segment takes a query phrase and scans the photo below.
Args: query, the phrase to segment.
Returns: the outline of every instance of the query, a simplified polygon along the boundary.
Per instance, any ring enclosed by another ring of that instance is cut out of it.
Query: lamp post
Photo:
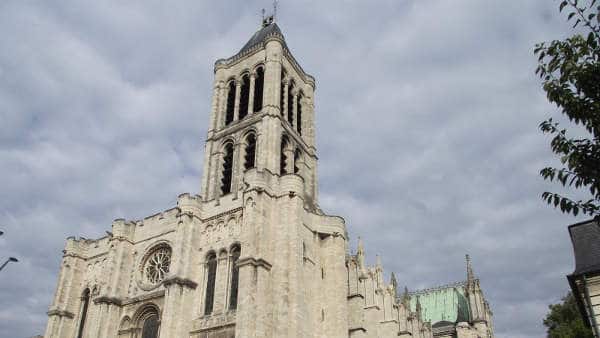
[[[10,262],[18,262],[18,259],[14,257],[9,257],[0,267],[0,271]]]

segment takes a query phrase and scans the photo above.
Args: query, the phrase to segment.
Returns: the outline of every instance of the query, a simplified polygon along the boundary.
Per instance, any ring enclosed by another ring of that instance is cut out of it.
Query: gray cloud
[[[542,319],[549,303],[555,302],[568,290],[564,275],[572,271],[572,254],[565,225],[577,221],[545,207],[538,197],[549,186],[537,176],[538,169],[555,161],[536,125],[555,108],[548,105],[535,75],[534,43],[570,35],[567,23],[557,14],[556,3],[544,1],[404,1],[313,1],[281,2],[279,23],[296,58],[317,80],[316,98],[321,204],[326,211],[345,216],[352,238],[363,237],[371,262],[380,253],[387,272],[397,271],[399,282],[415,289],[464,279],[464,253],[470,253],[495,314],[495,326],[498,337],[538,337],[543,335]],[[259,8],[271,6],[268,1],[216,2],[54,3],[7,1],[0,5],[0,218],[5,235],[0,238],[0,254],[17,256],[22,260],[0,272],[0,337],[24,337],[43,332],[46,311],[54,291],[63,241],[67,235],[101,236],[115,217],[140,218],[172,206],[179,192],[198,192],[214,60],[235,53],[258,27]]]

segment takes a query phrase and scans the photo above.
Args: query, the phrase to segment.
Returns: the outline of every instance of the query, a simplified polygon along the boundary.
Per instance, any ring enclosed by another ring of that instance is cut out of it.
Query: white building
[[[68,238],[61,266],[57,290],[49,311],[45,337],[93,338],[132,337],[152,338],[217,337],[434,337],[431,324],[423,320],[424,310],[417,296],[407,294],[397,299],[397,282],[384,283],[382,264],[366,268],[362,243],[355,255],[350,255],[347,231],[343,218],[325,214],[318,206],[317,162],[314,121],[314,78],[306,73],[290,53],[280,29],[270,16],[236,55],[215,62],[214,90],[205,151],[201,195],[181,194],[174,207],[141,220],[115,220],[108,235],[96,240]],[[463,293],[468,302],[468,314],[451,323],[452,328],[435,335],[447,337],[492,337],[491,313],[473,276]]]

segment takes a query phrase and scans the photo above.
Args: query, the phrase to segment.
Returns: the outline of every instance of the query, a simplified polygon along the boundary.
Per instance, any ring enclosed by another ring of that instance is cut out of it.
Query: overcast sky
[[[471,254],[475,270],[494,312],[494,325],[498,338],[543,337],[542,320],[550,303],[556,302],[569,290],[565,276],[574,269],[567,225],[583,219],[564,216],[544,205],[538,196],[551,186],[537,175],[542,166],[556,163],[545,136],[536,129],[540,121],[556,112],[547,102],[535,74],[534,43],[570,35],[569,26],[557,12],[557,0],[498,0],[288,1],[280,1],[278,22],[295,57],[317,80],[316,107],[321,207],[328,213],[345,217],[354,248],[358,236],[364,238],[369,263],[380,253],[387,274],[395,270],[400,284],[415,290],[465,279],[464,254]],[[46,313],[55,289],[61,253],[67,236],[101,237],[115,218],[138,219],[175,206],[176,196],[184,191],[198,194],[215,59],[235,54],[259,26],[261,7],[270,7],[270,1],[72,1],[5,1],[0,1],[0,223],[0,260],[13,255],[21,260],[0,272],[0,337],[17,338],[44,333]]]

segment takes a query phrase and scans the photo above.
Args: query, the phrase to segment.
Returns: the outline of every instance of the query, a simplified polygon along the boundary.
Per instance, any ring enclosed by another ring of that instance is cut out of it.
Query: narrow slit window
[[[296,125],[298,134],[302,135],[302,98],[303,96],[299,94],[297,98],[297,118]]]
[[[285,90],[285,86],[284,81],[285,77],[285,73],[282,67],[281,77],[280,96],[280,110],[281,116],[285,116],[286,112],[285,105],[284,107]]]
[[[287,113],[288,121],[292,126],[294,118],[293,115],[294,114],[293,109],[294,98],[292,93],[293,85],[291,82],[288,88],[287,108]]]
[[[287,140],[284,136],[284,138],[282,138],[281,146],[280,161],[280,174],[282,175],[287,174],[286,166],[287,162],[287,157],[285,154],[285,150],[287,146]]]
[[[246,140],[245,156],[244,169],[247,170],[255,167],[256,147],[256,138],[254,134],[249,134]]]
[[[246,73],[242,78],[240,94],[239,113],[239,118],[240,120],[246,117],[248,112],[248,108],[250,91],[249,86],[250,88],[250,82],[249,77]]]
[[[87,313],[89,305],[90,296],[90,292],[89,288],[86,288],[82,296],[81,315],[77,337],[82,338],[86,321]]]
[[[263,104],[264,77],[264,71],[262,67],[261,67],[256,70],[256,76],[255,81],[253,109],[254,112],[258,112],[262,110]]]
[[[230,296],[229,309],[234,310],[237,308],[238,295],[239,275],[239,268],[237,265],[240,255],[241,251],[239,246],[235,246],[232,250],[231,259],[231,283]]]
[[[223,165],[222,176],[221,183],[222,181],[221,190],[223,195],[227,194],[231,192],[232,179],[233,161],[233,143],[229,143],[225,146],[224,150]]]
[[[208,256],[207,265],[207,282],[206,291],[205,304],[204,315],[210,315],[213,311],[215,288],[216,275],[217,263],[216,254],[212,253]]]
[[[300,172],[299,162],[301,155],[301,153],[299,149],[296,149],[294,153],[294,173],[297,174]]]
[[[225,121],[225,125],[227,125],[233,122],[234,115],[235,99],[235,94],[236,88],[235,83],[234,81],[230,81],[228,87],[227,103],[226,108]]]

